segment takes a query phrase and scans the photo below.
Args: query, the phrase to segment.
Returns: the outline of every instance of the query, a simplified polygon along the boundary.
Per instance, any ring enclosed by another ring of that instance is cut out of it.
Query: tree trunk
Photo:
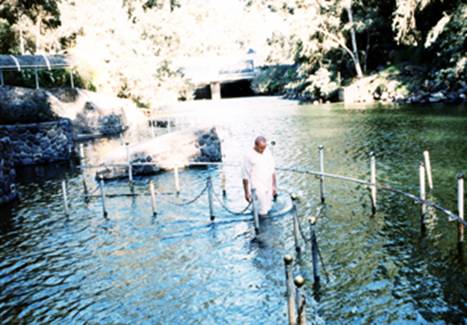
[[[24,41],[23,30],[21,26],[20,33],[20,54],[23,55],[24,55],[25,50],[24,47]]]
[[[362,78],[363,76],[358,53],[358,49],[357,44],[355,30],[353,24],[353,17],[351,8],[352,2],[351,0],[347,3],[346,9],[348,16],[349,22],[351,25],[350,31],[351,37],[353,55],[353,59],[356,71],[358,78]]]
[[[367,73],[368,69],[368,60],[370,48],[370,34],[367,30],[367,38],[365,51],[364,64],[363,70],[365,74]]]
[[[35,38],[35,52],[36,54],[40,52],[40,45],[41,27],[41,18],[38,14],[36,25]]]

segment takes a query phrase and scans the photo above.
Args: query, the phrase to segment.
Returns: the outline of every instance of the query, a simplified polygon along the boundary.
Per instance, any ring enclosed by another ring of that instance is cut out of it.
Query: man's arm
[[[244,179],[242,180],[243,184],[244,196],[246,201],[251,202],[251,195],[249,189],[248,179]]]
[[[275,171],[272,175],[272,194],[274,198],[277,194],[276,181],[276,176]]]

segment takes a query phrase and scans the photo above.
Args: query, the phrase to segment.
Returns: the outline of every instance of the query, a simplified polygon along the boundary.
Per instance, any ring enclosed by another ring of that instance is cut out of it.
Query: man
[[[258,206],[259,216],[266,216],[272,206],[272,200],[276,193],[276,187],[275,164],[271,153],[267,148],[267,144],[266,139],[262,136],[258,136],[255,140],[253,148],[245,156],[242,171],[243,186],[245,198],[248,202],[252,202],[252,195],[250,188],[256,190],[256,198]]]

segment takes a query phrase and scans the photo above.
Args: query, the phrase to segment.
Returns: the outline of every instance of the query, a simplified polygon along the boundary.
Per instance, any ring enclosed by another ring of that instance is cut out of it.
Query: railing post
[[[420,210],[420,215],[421,229],[423,233],[425,230],[425,222],[424,220],[426,212],[426,202],[425,204],[426,198],[426,188],[425,171],[425,167],[423,162],[420,162],[419,169],[419,179],[420,197],[421,201],[422,199]]]
[[[372,208],[372,212],[373,216],[376,212],[377,206],[377,197],[376,176],[376,163],[375,156],[373,152],[370,152],[370,160],[371,178],[370,183],[371,181],[371,196]]]
[[[256,193],[256,189],[252,188],[251,190],[252,206],[254,220],[254,224],[255,232],[258,233],[259,231],[259,219],[258,210]]]
[[[293,213],[292,218],[293,216],[293,233],[295,246],[295,250],[298,255],[301,251],[301,248],[299,242],[299,235],[300,231],[298,221],[299,223],[297,214],[298,212],[296,206],[296,202],[297,198],[292,198],[293,210],[294,210]]]
[[[39,81],[38,70],[36,69],[38,68],[34,69],[35,81],[35,85],[36,89],[39,89],[40,88]]]
[[[3,70],[0,70],[0,86],[4,86],[5,83],[4,80]]]
[[[431,166],[430,158],[429,153],[426,149],[423,154],[424,156],[424,160],[426,168],[426,172],[428,183],[428,185],[431,192],[433,189],[432,171]]]
[[[154,116],[153,118],[152,115],[149,121],[150,121],[150,127],[152,136],[155,140],[156,136],[156,129]]]
[[[324,203],[325,201],[324,188],[324,176],[322,175],[324,172],[324,147],[323,145],[319,145],[318,150],[319,148],[319,152],[320,170],[320,174],[321,172],[320,179],[320,193],[321,203]]]
[[[312,217],[309,220],[310,227],[311,241],[311,249],[312,261],[314,282],[318,283],[320,282],[319,269],[319,263],[318,246],[315,231],[315,226],[317,219],[318,218]]]
[[[82,175],[82,182],[84,194],[84,200],[87,204],[89,201],[89,196],[88,198],[89,193],[84,173]]]
[[[99,177],[100,179],[99,183],[101,196],[102,208],[102,212],[104,217],[107,217],[108,214],[106,209],[105,200],[105,186],[104,181],[102,176]]]
[[[67,193],[67,187],[66,182],[67,181],[63,180],[61,185],[62,185],[63,202],[64,206],[65,215],[68,216],[69,214],[69,207]]]
[[[208,198],[209,208],[210,220],[214,222],[215,218],[213,206],[213,201],[212,184],[212,180],[210,175],[207,179],[207,184]]]
[[[151,204],[153,217],[157,215],[156,204],[156,196],[154,186],[154,184],[152,180],[149,183],[149,187],[151,199]]]
[[[176,167],[174,169],[174,180],[176,193],[178,194],[180,193],[180,189],[179,174],[179,169],[180,168]]]
[[[294,282],[297,288],[297,300],[298,314],[297,321],[298,325],[305,325],[307,324],[306,317],[306,299],[304,294],[302,291],[302,286],[304,285],[305,281],[303,277],[299,275],[295,277]]]
[[[458,187],[457,191],[458,197],[457,196],[458,208],[458,214],[460,218],[460,219],[464,220],[464,175],[460,173],[457,177],[457,183]],[[459,244],[464,242],[464,225],[460,222],[459,221],[458,228],[458,240]]]
[[[223,197],[226,197],[227,194],[226,189],[226,177],[225,172],[223,167],[221,170],[221,181],[222,193]]]
[[[79,146],[79,151],[80,163],[83,167],[85,164],[85,156],[84,145],[81,143]]]
[[[296,325],[296,312],[295,293],[294,291],[295,287],[293,281],[293,273],[292,269],[293,257],[289,255],[285,255],[284,258],[285,269],[286,283],[287,301],[288,309],[288,315],[289,325]]]
[[[130,151],[129,142],[127,142],[125,143],[126,147],[126,151],[128,168],[128,178],[130,187],[132,187],[133,183],[133,176],[131,160],[131,155]]]
[[[272,155],[274,155],[274,148],[276,144],[276,143],[273,139],[270,143],[271,145],[270,150]]]

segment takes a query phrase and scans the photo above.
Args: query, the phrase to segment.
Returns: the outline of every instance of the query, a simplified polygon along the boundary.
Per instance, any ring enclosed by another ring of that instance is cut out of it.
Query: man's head
[[[254,146],[254,150],[261,154],[263,153],[266,148],[267,144],[267,142],[264,136],[259,136],[255,139]]]

